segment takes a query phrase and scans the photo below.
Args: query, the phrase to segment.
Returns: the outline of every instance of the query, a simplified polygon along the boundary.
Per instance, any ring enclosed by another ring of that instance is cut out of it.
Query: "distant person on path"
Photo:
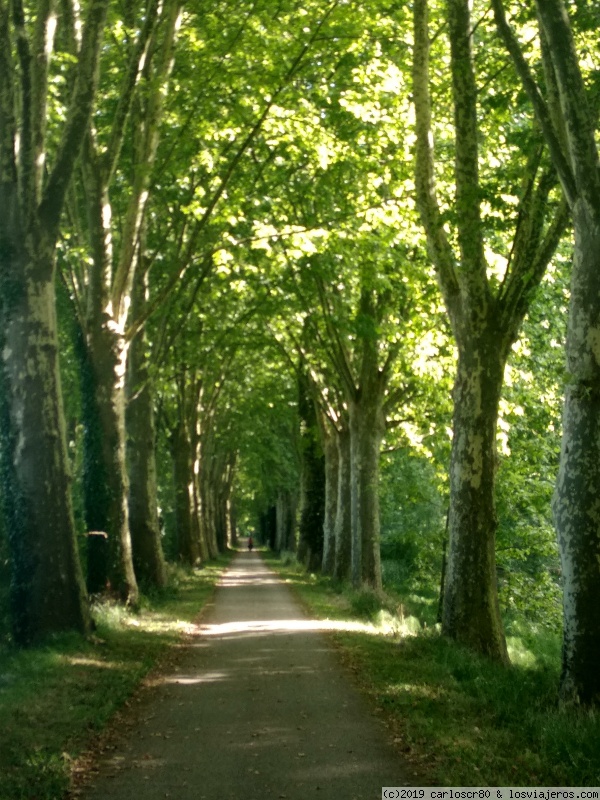
[[[248,540],[248,550],[251,551],[252,551],[253,547],[253,540],[252,535],[249,535]]]

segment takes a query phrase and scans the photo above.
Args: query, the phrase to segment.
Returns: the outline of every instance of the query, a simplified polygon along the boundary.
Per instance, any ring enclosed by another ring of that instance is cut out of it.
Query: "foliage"
[[[560,564],[550,505],[558,467],[565,368],[563,350],[566,330],[569,261],[563,253],[558,255],[541,285],[524,325],[524,335],[513,348],[509,363],[499,426],[500,463],[498,485],[499,526],[497,544],[501,604],[510,617],[523,614],[530,620],[561,630]]]
[[[441,563],[447,501],[444,495],[444,486],[437,481],[433,465],[425,456],[406,447],[385,456],[382,472],[381,500],[382,506],[382,560],[384,564],[384,585],[389,583],[404,588],[435,584],[441,573]]]

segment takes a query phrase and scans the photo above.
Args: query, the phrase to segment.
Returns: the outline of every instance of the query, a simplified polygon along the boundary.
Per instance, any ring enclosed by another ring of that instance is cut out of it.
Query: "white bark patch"
[[[45,53],[48,59],[51,55],[53,50],[54,39],[57,26],[57,18],[55,14],[51,14],[48,18],[46,29],[45,49]]]

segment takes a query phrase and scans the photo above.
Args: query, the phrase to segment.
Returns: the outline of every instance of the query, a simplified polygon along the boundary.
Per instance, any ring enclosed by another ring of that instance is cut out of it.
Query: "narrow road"
[[[382,786],[401,786],[409,782],[399,757],[386,740],[386,731],[349,680],[324,636],[301,610],[288,589],[255,553],[243,552],[236,557],[222,579],[213,606],[202,620],[198,637],[189,646],[172,673],[164,675],[150,702],[143,703],[140,717],[116,751],[104,759],[96,782],[83,793],[85,800],[276,800],[379,800]]]

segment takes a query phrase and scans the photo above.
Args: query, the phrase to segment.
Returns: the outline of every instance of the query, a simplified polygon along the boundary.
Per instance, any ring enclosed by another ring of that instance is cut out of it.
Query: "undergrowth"
[[[309,575],[288,559],[285,566],[274,557],[267,560],[294,589],[313,615],[331,619],[365,619],[374,624],[369,631],[341,630],[331,634],[342,658],[378,708],[382,710],[394,732],[396,745],[428,785],[464,786],[596,786],[600,775],[600,715],[597,711],[559,710],[557,695],[560,667],[560,638],[556,632],[515,619],[506,622],[507,638],[512,665],[506,668],[479,657],[442,637],[435,621],[435,597],[430,601],[364,592],[354,592],[326,578]]]

